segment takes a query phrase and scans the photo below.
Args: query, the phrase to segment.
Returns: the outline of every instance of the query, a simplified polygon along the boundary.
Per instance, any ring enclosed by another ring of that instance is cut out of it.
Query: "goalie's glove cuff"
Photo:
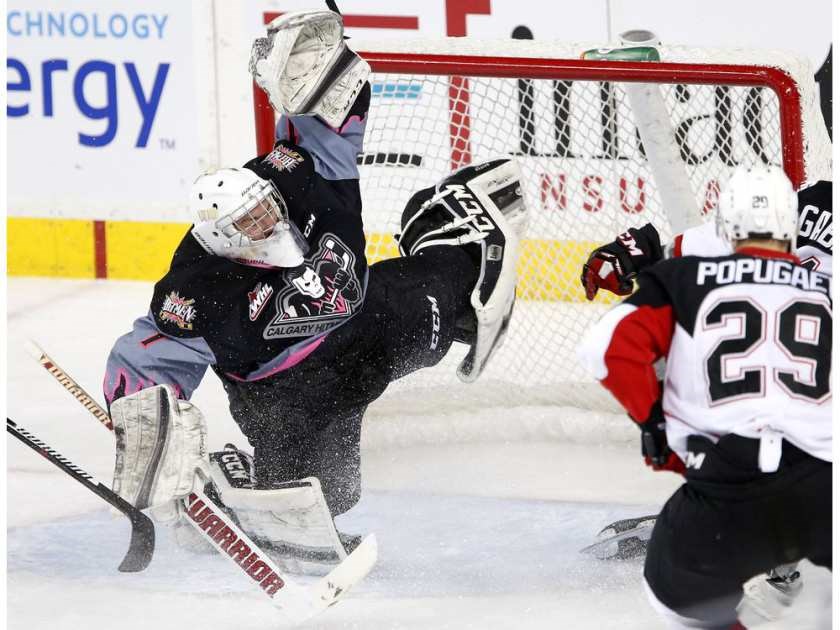
[[[638,424],[641,430],[641,449],[646,465],[657,471],[667,470],[681,474],[685,471],[685,466],[682,460],[668,447],[665,425],[666,421],[663,412],[661,400],[657,400],[652,406],[648,419]]]
[[[663,251],[658,232],[652,224],[648,223],[640,228],[632,228],[617,237],[615,241],[599,247],[592,252],[582,269],[581,280],[588,300],[593,300],[600,288],[618,295],[629,295],[632,291],[634,277],[643,269],[663,259]]]

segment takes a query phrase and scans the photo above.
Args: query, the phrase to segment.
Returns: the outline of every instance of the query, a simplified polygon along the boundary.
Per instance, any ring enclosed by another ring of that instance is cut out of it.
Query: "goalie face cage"
[[[583,333],[615,299],[601,291],[595,303],[586,302],[579,280],[581,266],[591,249],[630,227],[652,221],[666,241],[676,232],[712,217],[721,185],[738,164],[771,163],[783,166],[796,187],[807,180],[830,177],[831,148],[819,110],[808,63],[769,51],[715,51],[661,47],[662,62],[589,61],[577,58],[595,45],[558,46],[526,41],[479,42],[462,39],[449,40],[353,45],[371,65],[372,99],[363,152],[358,158],[370,263],[397,254],[392,235],[398,231],[401,212],[412,193],[435,182],[462,165],[504,155],[515,157],[521,165],[531,219],[519,262],[518,301],[506,341],[476,384],[460,388],[453,373],[466,348],[457,344],[440,365],[402,379],[389,389],[404,398],[413,389],[459,387],[456,397],[466,405],[561,403],[591,409],[618,410],[607,394],[581,370],[573,351]],[[270,152],[274,138],[275,117],[262,90],[254,86],[258,152]],[[739,64],[719,63],[715,59],[738,60]]]

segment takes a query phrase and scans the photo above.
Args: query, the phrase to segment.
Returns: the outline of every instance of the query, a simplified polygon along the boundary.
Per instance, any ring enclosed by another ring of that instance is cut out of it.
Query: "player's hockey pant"
[[[785,441],[779,470],[774,473],[762,473],[757,469],[759,441],[727,434],[717,444],[698,436],[689,436],[688,449],[696,455],[705,454],[700,469],[688,468],[686,481],[668,501],[656,521],[648,549],[644,573],[648,585],[660,603],[683,616],[708,622],[707,627],[724,626],[736,620],[735,608],[741,597],[744,582],[779,565],[807,558],[815,564],[831,568],[832,540],[832,464],[815,458]]]
[[[469,296],[478,274],[469,256],[460,248],[444,246],[427,249],[422,255],[387,260],[371,266],[364,306],[352,319],[328,335],[319,348],[299,364],[267,379],[248,383],[222,379],[230,401],[231,413],[254,448],[256,478],[261,486],[309,476],[319,477],[332,515],[344,513],[358,501],[361,487],[359,447],[362,416],[368,404],[378,398],[392,381],[418,369],[437,364],[451,346],[455,333],[455,322],[470,310]]]

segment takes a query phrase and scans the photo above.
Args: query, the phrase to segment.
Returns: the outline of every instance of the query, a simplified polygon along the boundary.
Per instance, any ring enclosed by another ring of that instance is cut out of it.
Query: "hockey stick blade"
[[[131,541],[127,552],[119,567],[120,572],[138,572],[144,570],[150,563],[154,553],[155,543],[155,526],[149,518],[102,483],[96,482],[92,476],[47,445],[31,433],[7,417],[7,431],[16,438],[125,515],[131,521]]]
[[[368,575],[377,560],[378,554],[378,546],[375,534],[370,534],[350,553],[346,559],[315,585],[315,591],[319,601],[324,608],[331,606],[347,594],[352,587]]]

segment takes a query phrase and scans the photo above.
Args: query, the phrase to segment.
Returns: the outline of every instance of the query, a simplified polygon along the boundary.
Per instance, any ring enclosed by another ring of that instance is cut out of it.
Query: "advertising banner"
[[[90,0],[70,3],[53,1],[27,2],[11,1],[7,13],[7,100],[9,214],[16,216],[69,216],[73,218],[155,220],[185,220],[184,208],[189,184],[198,170],[198,139],[201,117],[209,115],[208,108],[198,108],[192,3],[155,0],[139,3]]]

